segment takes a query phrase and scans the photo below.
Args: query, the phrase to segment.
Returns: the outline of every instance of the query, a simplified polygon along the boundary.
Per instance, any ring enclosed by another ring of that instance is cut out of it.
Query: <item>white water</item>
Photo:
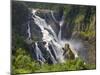
[[[57,41],[58,41],[57,35],[56,34],[50,25],[48,25],[48,29],[50,30],[52,34],[54,39]]]
[[[52,55],[51,50],[49,48],[48,44],[50,43],[54,51],[56,57],[59,62],[64,62],[63,51],[61,45],[57,42],[58,40],[56,33],[54,32],[54,30],[52,29],[52,27],[45,22],[46,21],[33,13],[34,17],[33,18],[35,22],[39,26],[43,35],[42,40],[46,42],[45,48],[46,47],[46,49],[49,53],[51,57],[51,59],[53,61],[53,63],[57,63],[57,61],[55,59],[54,56]],[[51,31],[51,32],[53,35],[52,35],[48,32]],[[48,29],[48,30],[45,30]],[[34,10],[33,11],[34,12]],[[48,31],[48,30],[50,30]],[[54,39],[56,39],[54,40]],[[57,40],[55,41],[55,40]],[[52,41],[52,42],[51,42]]]
[[[55,12],[51,11],[51,14],[53,19],[57,24],[57,22],[56,18],[55,18],[53,13]]]
[[[50,56],[51,61],[52,59],[53,64],[55,64],[59,62],[59,63],[63,63],[65,60],[63,54],[62,46],[63,48],[65,45],[65,43],[67,43],[71,46],[70,47],[76,58],[78,57],[78,55],[71,43],[70,41],[64,40],[61,39],[61,30],[62,32],[61,28],[64,22],[64,16],[62,16],[62,18],[60,22],[59,23],[60,29],[58,35],[58,37],[56,34],[51,26],[52,25],[48,25],[45,20],[35,14],[37,10],[32,9],[34,10],[32,10],[33,15],[32,18],[33,18],[36,25],[38,25],[38,26],[41,30],[43,37],[42,36],[42,41],[45,41],[46,43],[44,47],[45,47]],[[43,58],[43,53],[42,53],[40,48],[39,48],[37,43],[35,43],[36,50],[36,54],[37,60],[41,62],[42,63],[44,63],[46,61],[44,57]],[[28,34],[29,34],[28,38],[32,37],[31,36],[30,27],[28,23]],[[55,58],[53,55],[49,47],[49,45],[51,45],[53,49],[53,51],[55,55]],[[54,20],[56,21],[55,17],[54,16],[52,11],[51,14]],[[51,31],[52,34],[50,34]]]
[[[53,64],[56,64],[57,62],[51,52],[48,45],[48,43],[47,41],[45,46],[47,51],[49,52],[51,60],[53,61]]]
[[[61,41],[61,32],[62,34],[61,30],[62,32],[61,28],[64,22],[64,16],[63,14],[61,21],[59,23],[60,28],[58,36],[59,41]]]
[[[59,31],[58,35],[59,45],[60,43],[61,47],[65,47],[64,46],[67,42],[70,46],[70,50],[71,49],[75,56],[75,58],[78,58],[78,52],[75,51],[78,50],[81,48],[82,44],[79,43],[81,42],[77,42],[73,40],[68,40],[70,41],[66,40],[62,40],[61,38],[62,34],[61,36],[62,31],[61,28],[63,26],[64,22],[64,15],[63,15],[60,22],[59,23],[60,28]],[[55,18],[52,11],[52,16],[55,20]],[[75,46],[75,44],[76,44],[76,45]],[[80,45],[79,46],[79,44],[80,44]],[[59,46],[58,45],[58,47],[59,47]]]
[[[28,22],[28,31],[27,29],[28,35],[28,39],[32,38],[31,37],[30,26]]]
[[[37,42],[35,42],[35,48],[36,52],[35,50],[36,54],[37,61],[41,62],[42,65],[45,61],[45,58],[44,58],[40,49],[38,46]],[[27,39],[28,43],[32,43],[31,34],[30,28],[30,24],[28,22],[28,29],[27,30],[28,34],[28,38]]]
[[[45,60],[40,49],[39,48],[37,42],[35,42],[35,45],[36,49],[35,47],[36,53],[37,60],[43,64],[45,61]]]
[[[31,35],[30,25],[29,21],[27,27],[28,38],[26,39],[26,43],[29,44],[33,43],[32,42]]]

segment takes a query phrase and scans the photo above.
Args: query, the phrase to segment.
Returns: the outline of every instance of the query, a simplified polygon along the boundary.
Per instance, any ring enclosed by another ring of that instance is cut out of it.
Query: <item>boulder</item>
[[[71,49],[69,44],[65,44],[65,47],[63,48],[64,52],[63,54],[66,60],[67,59],[75,59],[75,56]]]

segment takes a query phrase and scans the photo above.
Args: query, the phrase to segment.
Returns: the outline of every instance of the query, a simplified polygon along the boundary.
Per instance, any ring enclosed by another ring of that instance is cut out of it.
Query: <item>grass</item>
[[[73,60],[66,60],[66,62],[64,63],[53,64],[51,65],[46,63],[42,65],[41,65],[37,62],[31,58],[31,57],[27,52],[26,53],[24,49],[20,48],[16,51],[16,56],[13,57],[12,62],[13,62],[12,67],[12,74],[14,74],[15,75],[15,74],[30,73],[45,72],[50,72],[65,71],[69,71],[82,70],[95,69],[95,65],[93,64],[84,64],[83,60],[80,59],[80,58]]]

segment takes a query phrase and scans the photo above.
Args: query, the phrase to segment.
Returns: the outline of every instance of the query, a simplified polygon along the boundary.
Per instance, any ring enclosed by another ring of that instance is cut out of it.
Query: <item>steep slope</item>
[[[95,69],[96,67],[96,7],[94,6],[75,5],[55,4],[51,3],[25,2],[17,1],[13,1],[12,4],[12,27],[11,25],[12,31],[12,57],[12,73],[16,75],[16,74],[23,73],[45,72],[65,71],[74,70],[80,70]]]

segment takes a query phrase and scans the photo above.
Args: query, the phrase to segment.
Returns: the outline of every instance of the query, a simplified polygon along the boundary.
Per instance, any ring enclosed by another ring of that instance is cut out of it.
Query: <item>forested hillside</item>
[[[12,8],[11,12],[12,16],[12,27],[11,25],[12,31],[12,50],[11,48],[12,54],[11,58],[12,64],[12,74],[28,73],[45,72],[65,71],[80,70],[86,70],[95,69],[96,67],[96,7],[94,6],[78,5],[62,4],[46,3],[30,2],[12,1]],[[68,53],[67,52],[67,57],[64,56],[64,52],[62,51],[66,50],[66,43],[68,43],[71,48],[68,50],[72,50]],[[48,41],[50,37],[50,41],[48,43]],[[65,62],[61,62],[62,59]],[[43,36],[46,35],[46,37]],[[66,40],[67,42],[64,41]],[[48,37],[47,35],[48,33]],[[75,48],[75,52],[74,50]],[[37,54],[36,52],[37,50]],[[58,52],[58,56],[57,54]],[[76,52],[76,56],[75,54]]]

